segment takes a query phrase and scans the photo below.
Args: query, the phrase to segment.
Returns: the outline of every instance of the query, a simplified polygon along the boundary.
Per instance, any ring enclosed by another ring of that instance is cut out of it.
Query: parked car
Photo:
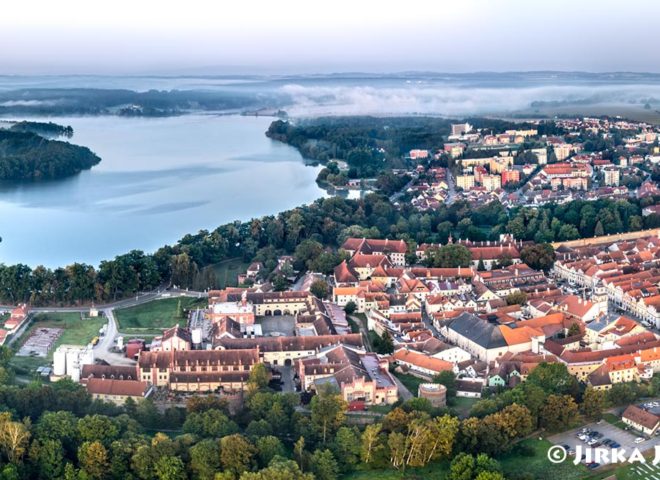
[[[610,447],[613,448],[619,448],[621,445],[617,442],[612,442],[611,444],[610,442]]]
[[[641,443],[645,441],[645,438],[641,437],[637,437],[634,441],[635,444],[637,444]]]

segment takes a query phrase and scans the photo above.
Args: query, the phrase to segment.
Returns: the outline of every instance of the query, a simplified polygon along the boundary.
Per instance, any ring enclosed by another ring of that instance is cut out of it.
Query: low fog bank
[[[489,87],[422,85],[411,82],[403,86],[376,86],[367,84],[346,86],[318,86],[293,83],[282,86],[280,91],[290,98],[291,104],[285,108],[291,116],[364,115],[401,115],[410,114],[456,116],[479,115],[499,115],[540,112],[570,107],[619,106],[635,109],[660,110],[660,84],[564,85]]]

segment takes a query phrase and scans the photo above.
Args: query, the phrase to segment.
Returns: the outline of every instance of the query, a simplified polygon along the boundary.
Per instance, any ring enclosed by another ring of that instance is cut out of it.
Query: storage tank
[[[195,345],[200,345],[202,342],[202,329],[200,328],[195,328],[191,330],[192,343]]]
[[[53,374],[57,376],[62,376],[66,374],[66,350],[59,346],[55,351],[53,357]]]
[[[79,357],[80,353],[78,349],[67,349],[66,358],[66,374],[71,377],[74,381],[78,382],[80,377],[79,366]]]
[[[89,365],[94,364],[94,350],[91,348],[87,347],[81,354],[79,362],[79,365],[82,370],[82,365]]]

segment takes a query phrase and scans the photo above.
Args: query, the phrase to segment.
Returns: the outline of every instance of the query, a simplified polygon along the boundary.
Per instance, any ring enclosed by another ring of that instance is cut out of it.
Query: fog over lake
[[[150,252],[167,243],[173,243],[185,234],[213,228],[236,219],[244,220],[280,211],[310,202],[325,194],[314,182],[320,167],[307,166],[296,149],[269,139],[264,135],[272,119],[240,116],[187,115],[166,118],[62,117],[40,120],[73,126],[75,133],[70,142],[89,147],[103,159],[99,165],[74,177],[63,180],[0,187],[0,262],[10,264],[21,262],[30,265],[62,266],[76,261],[95,263],[136,248]]]

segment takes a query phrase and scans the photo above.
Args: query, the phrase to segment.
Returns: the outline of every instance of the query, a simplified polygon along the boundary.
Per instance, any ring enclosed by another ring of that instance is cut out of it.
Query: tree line
[[[594,202],[576,201],[561,205],[549,205],[536,208],[522,207],[508,211],[498,201],[475,208],[465,202],[456,202],[450,206],[444,205],[434,211],[420,212],[408,205],[395,206],[383,195],[371,194],[360,200],[350,200],[337,197],[320,199],[313,203],[274,215],[243,222],[237,221],[223,225],[212,231],[202,230],[196,234],[188,234],[174,245],[165,246],[150,255],[136,250],[100,263],[98,267],[81,263],[53,269],[40,266],[33,268],[23,264],[9,265],[0,264],[0,303],[9,304],[28,302],[34,305],[63,305],[110,301],[134,295],[139,292],[170,284],[198,290],[217,287],[218,283],[212,266],[224,260],[240,258],[247,262],[260,260],[268,272],[273,271],[281,254],[293,255],[296,269],[329,273],[345,258],[338,249],[347,237],[364,237],[402,239],[410,244],[409,261],[416,262],[413,243],[447,243],[449,237],[478,241],[497,240],[500,234],[511,233],[518,239],[534,241],[540,243],[586,237],[601,233],[615,233],[660,226],[660,215],[640,216],[643,206],[654,203],[657,199],[599,200]],[[470,258],[463,249],[444,248],[431,258],[429,264],[435,266],[450,266],[467,265]],[[542,248],[525,256],[536,267],[546,269],[554,259],[552,252]],[[280,288],[286,288],[286,281],[278,277]]]

